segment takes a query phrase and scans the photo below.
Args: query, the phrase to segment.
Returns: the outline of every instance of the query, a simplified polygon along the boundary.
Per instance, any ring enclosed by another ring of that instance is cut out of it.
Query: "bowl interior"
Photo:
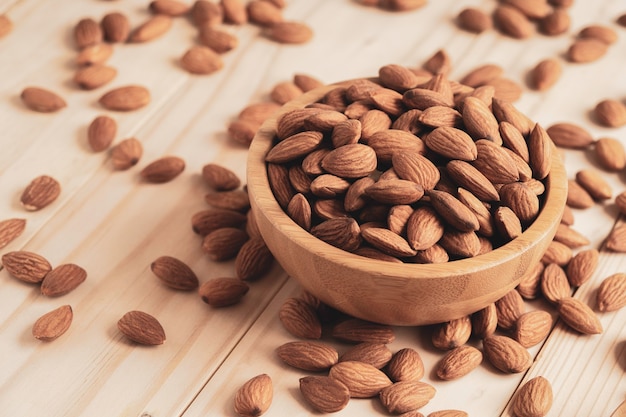
[[[263,237],[281,266],[307,290],[329,305],[353,316],[376,322],[400,325],[418,325],[446,321],[478,310],[493,302],[515,287],[523,273],[532,265],[539,261],[553,237],[562,215],[567,193],[567,179],[564,167],[556,151],[552,153],[552,168],[547,180],[543,206],[536,220],[517,238],[487,253],[475,257],[438,264],[400,264],[375,260],[347,252],[321,241],[299,226],[285,213],[276,200],[270,188],[264,157],[271,147],[275,135],[277,119],[284,113],[319,100],[324,94],[337,86],[331,85],[316,89],[287,104],[275,115],[266,121],[256,135],[249,149],[247,173],[247,183],[252,209]]]

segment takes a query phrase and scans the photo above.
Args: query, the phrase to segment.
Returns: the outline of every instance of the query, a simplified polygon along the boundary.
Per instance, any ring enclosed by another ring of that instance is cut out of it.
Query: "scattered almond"
[[[435,388],[431,385],[427,383],[419,381],[401,381],[385,387],[381,390],[379,395],[381,402],[388,412],[396,414],[400,414],[421,408],[429,402],[434,396],[436,392]]]
[[[170,16],[181,16],[187,14],[190,10],[190,6],[181,1],[175,0],[154,0],[149,3],[149,8],[153,13],[158,14],[162,14]]]
[[[622,170],[626,165],[626,152],[622,144],[619,140],[612,138],[605,137],[597,140],[595,143],[594,151],[597,161],[604,170],[615,172]]]
[[[163,35],[172,27],[172,17],[162,14],[158,14],[149,18],[142,23],[131,32],[128,37],[128,41],[137,43],[150,41]]]
[[[33,179],[27,186],[21,194],[20,201],[25,210],[32,211],[36,211],[44,208],[56,200],[60,194],[61,188],[59,182],[52,177],[47,175],[42,175]]]
[[[182,173],[185,167],[185,162],[182,158],[174,156],[166,156],[155,160],[144,167],[140,172],[140,176],[146,181],[152,183],[164,183],[172,180]]]
[[[40,255],[29,251],[14,251],[2,254],[2,264],[9,274],[20,280],[31,283],[40,283],[51,270],[52,268],[47,259]]]
[[[347,386],[339,380],[326,376],[306,376],[299,379],[300,391],[307,402],[316,410],[323,413],[331,413],[340,411],[346,407],[350,398],[350,392]]]
[[[304,23],[292,21],[281,21],[267,28],[267,34],[269,38],[277,42],[287,44],[301,44],[310,41],[313,36],[313,32],[311,28]]]
[[[95,64],[80,69],[74,74],[73,81],[81,88],[87,90],[95,89],[104,85],[114,79],[117,74],[117,70],[115,68],[101,64]]]
[[[376,396],[386,387],[392,385],[390,379],[380,370],[369,364],[353,361],[346,361],[344,362],[339,362],[330,368],[329,377],[341,382],[348,388],[352,398],[368,398]],[[414,383],[408,381],[404,383]]]
[[[111,162],[115,170],[125,170],[130,168],[138,163],[143,153],[143,147],[140,141],[135,138],[128,138],[123,140],[113,147],[110,152]]]
[[[606,54],[608,46],[605,42],[593,38],[589,39],[578,39],[573,42],[567,51],[567,57],[571,62],[578,63],[589,63],[598,60]]]
[[[33,326],[32,331],[33,336],[37,339],[45,341],[51,341],[57,338],[66,332],[70,327],[73,317],[72,309],[70,305],[64,305],[45,314],[37,319]]]
[[[530,72],[530,84],[532,88],[541,91],[545,91],[554,85],[560,77],[562,72],[562,66],[559,60],[552,58],[548,58],[539,62]]]
[[[25,228],[26,224],[26,219],[17,218],[13,218],[0,221],[0,249],[6,246],[15,239],[21,235]]]
[[[84,18],[79,20],[79,21],[74,28],[73,36],[76,44],[79,49],[102,42],[103,38],[103,32],[98,22],[91,18]]]
[[[88,143],[91,149],[95,152],[100,152],[106,150],[111,144],[115,138],[117,131],[117,122],[111,117],[104,115],[100,115],[93,120],[88,127],[87,136]]]
[[[626,124],[626,105],[620,101],[612,99],[604,99],[597,103],[594,109],[594,114],[597,120],[601,125],[609,127],[620,127]]]
[[[518,342],[510,337],[497,335],[493,335],[483,339],[483,352],[485,356],[491,364],[503,372],[514,373],[522,372],[528,369],[532,363],[532,359],[528,351]]]
[[[130,33],[130,24],[128,18],[123,14],[119,12],[107,13],[102,19],[101,24],[105,39],[109,42],[117,43],[126,42]]]
[[[317,342],[303,341],[292,341],[284,344],[275,349],[278,356],[282,361],[291,366],[306,371],[320,371],[327,370],[338,362],[339,358],[337,350],[333,347],[327,344]]]
[[[514,397],[512,403],[512,410],[516,417],[542,417],[548,415],[553,403],[553,394],[550,382],[542,376],[538,376],[529,380],[520,387]]]
[[[455,348],[446,353],[441,359],[436,366],[436,373],[439,378],[443,380],[450,380],[457,379],[468,374],[482,363],[483,356],[480,350],[472,346],[467,345],[463,345]]]
[[[193,74],[199,74],[204,75],[213,73],[223,68],[223,61],[219,54],[209,47],[200,45],[195,45],[188,49],[181,58],[181,66],[187,71]]]
[[[547,337],[552,328],[553,321],[551,316],[548,312],[541,310],[534,310],[522,314],[518,319],[515,324],[513,337],[524,347],[527,348],[537,345]]]
[[[0,38],[1,38],[7,35],[12,31],[13,25],[13,24],[10,18],[5,14],[0,14]]]
[[[125,335],[129,339],[137,343],[145,345],[159,345],[165,343],[166,336],[163,328],[157,319],[153,316],[147,313],[140,311],[134,310],[126,313],[117,321],[117,326],[121,333]]]
[[[203,283],[198,289],[199,295],[203,301],[213,307],[219,308],[229,306],[238,303],[249,290],[249,286],[244,282],[238,278],[223,277],[219,278],[213,278]]]
[[[258,417],[265,413],[269,408],[272,402],[273,396],[273,384],[271,378],[266,374],[260,374],[248,380],[239,388],[235,394],[234,403],[234,411],[242,417]]]
[[[169,256],[161,256],[152,262],[150,266],[152,271],[163,283],[169,287],[180,290],[192,290],[198,287],[199,281],[196,275],[188,265],[179,259]]]
[[[41,282],[41,294],[50,297],[55,297],[64,295],[72,291],[85,281],[87,273],[83,268],[75,264],[68,263],[56,266],[50,271],[49,271]]]
[[[308,339],[318,339],[321,337],[322,327],[314,308],[301,299],[292,297],[287,299],[281,306],[279,313],[279,318],[282,324],[288,332],[297,337]]]
[[[67,106],[67,104],[63,98],[55,93],[49,90],[37,87],[26,87],[21,93],[20,97],[26,106],[32,110],[39,112],[48,113],[55,112]]]
[[[609,276],[602,281],[598,289],[596,297],[597,311],[604,312],[616,311],[626,306],[626,274],[622,273],[616,273]]]
[[[457,17],[457,22],[460,28],[473,33],[481,33],[492,28],[493,26],[493,22],[490,16],[483,11],[479,9],[471,7],[467,7],[460,11]]]
[[[598,334],[603,332],[602,324],[591,308],[578,299],[570,297],[566,297],[558,300],[558,310],[560,318],[571,328],[583,334]]]
[[[100,97],[99,102],[103,107],[109,110],[122,111],[129,111],[136,110],[147,105],[150,101],[150,92],[145,87],[136,85],[128,85],[130,86],[118,87],[106,93]]]

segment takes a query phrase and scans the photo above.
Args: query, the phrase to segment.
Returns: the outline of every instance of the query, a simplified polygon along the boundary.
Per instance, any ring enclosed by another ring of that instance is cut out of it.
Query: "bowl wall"
[[[440,264],[399,264],[374,260],[338,249],[314,237],[295,223],[278,204],[270,189],[264,157],[272,145],[278,117],[285,112],[315,102],[334,86],[327,86],[308,92],[298,99],[286,104],[276,115],[265,122],[253,140],[248,153],[247,184],[252,210],[261,233],[269,248],[286,272],[300,283],[302,287],[325,303],[343,312],[364,320],[393,325],[422,325],[448,321],[480,310],[515,288],[524,272],[532,265],[539,261],[553,238],[565,205],[567,190],[567,180],[564,167],[557,152],[553,152],[551,172],[547,180],[544,204],[538,217],[518,238],[488,253],[471,258]]]

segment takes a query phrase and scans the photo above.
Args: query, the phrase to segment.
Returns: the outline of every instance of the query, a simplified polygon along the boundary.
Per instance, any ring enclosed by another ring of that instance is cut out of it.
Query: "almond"
[[[393,205],[408,204],[414,203],[420,199],[421,199],[424,194],[424,190],[421,185],[414,183],[416,182],[399,179],[387,179],[389,180],[378,181],[365,189],[365,195],[374,201],[380,203]]]
[[[562,223],[557,226],[557,230],[555,235],[554,240],[564,244],[572,249],[588,245],[590,243],[589,239],[584,236],[580,233],[569,226]]]
[[[589,194],[594,200],[607,200],[612,198],[613,192],[611,187],[609,184],[598,171],[591,169],[584,169],[576,172],[576,180]]]
[[[267,36],[274,41],[285,44],[301,44],[310,41],[313,36],[313,31],[308,25],[302,22],[290,21],[283,21],[272,24],[267,30]]]
[[[273,384],[269,375],[265,374],[260,374],[248,380],[236,391],[234,399],[234,411],[239,415],[243,417],[255,417],[260,416],[268,410],[272,402],[273,396]]]
[[[532,129],[528,143],[530,162],[534,178],[541,180],[547,177],[550,171],[552,150],[553,143],[551,137],[545,129],[538,124],[537,123],[533,129]]]
[[[208,25],[200,26],[198,37],[201,44],[209,48],[215,53],[220,54],[225,53],[234,49],[238,46],[239,42],[237,36],[227,31]],[[221,58],[212,56],[212,61],[219,61],[221,64]]]
[[[41,293],[46,296],[55,297],[69,293],[85,281],[87,274],[85,270],[79,266],[75,264],[68,263],[57,266],[47,273],[43,280],[41,282]]]
[[[392,162],[394,155],[406,152],[415,152],[423,154],[425,150],[424,144],[420,138],[409,132],[396,129],[388,129],[384,128],[370,134],[367,139],[367,143],[375,152],[376,156],[380,162],[385,163]],[[362,141],[367,126],[362,120]],[[370,115],[372,112],[368,112]]]
[[[496,64],[489,63],[477,66],[460,79],[459,83],[475,88],[484,85],[488,82],[493,80],[499,77],[503,74],[504,70],[500,65]]]
[[[480,240],[474,231],[464,232],[451,229],[448,229],[444,234],[438,243],[447,253],[463,258],[473,257],[479,254],[482,248]]]
[[[577,181],[573,180],[568,180],[567,196],[566,203],[570,207],[580,209],[586,209],[594,206],[595,203],[592,197]]]
[[[223,23],[224,15],[223,9],[221,5],[207,0],[198,0],[193,3],[190,13],[191,20],[197,27],[210,26],[216,26]]]
[[[282,165],[269,163],[267,165],[268,179],[273,193],[281,207],[286,208],[288,205],[295,192],[289,180],[288,169]],[[303,160],[303,167],[305,163]]]
[[[612,138],[604,137],[606,138],[601,138],[595,141],[594,153],[597,161],[604,170],[615,172],[622,170],[626,165],[626,152],[623,146],[619,140]]]
[[[423,6],[427,3],[427,0],[384,0],[379,2],[379,7],[393,11],[406,11],[413,10],[419,8]]]
[[[252,103],[246,106],[241,110],[237,116],[238,120],[244,120],[256,123],[260,125],[267,119],[275,113],[281,106],[276,103],[272,102],[268,102]]]
[[[464,316],[460,318],[452,320],[436,325],[431,337],[431,340],[434,347],[443,350],[448,350],[453,349],[464,344],[468,341],[471,334],[471,321],[469,316]]]
[[[224,22],[232,24],[239,25],[246,23],[248,21],[248,17],[245,5],[243,1],[239,0],[220,0],[219,4],[220,4],[223,10],[224,16]]]
[[[532,359],[528,351],[519,343],[510,337],[497,335],[493,335],[483,339],[483,352],[485,356],[492,365],[503,372],[510,373],[518,373],[523,372],[529,368],[532,364]]]
[[[376,152],[369,146],[362,144],[356,143],[342,146],[329,152],[321,161],[321,166],[330,173],[345,178],[358,178],[363,177],[374,171],[377,165]]]
[[[250,22],[263,26],[270,26],[283,20],[281,8],[269,1],[254,0],[248,3],[246,6],[247,11]]]
[[[323,140],[323,133],[314,131],[306,131],[295,134],[284,139],[271,148],[265,158],[266,162],[280,164],[305,156],[317,148]],[[361,147],[352,149],[365,149],[365,145],[359,145]],[[340,151],[345,147],[341,147],[335,151]],[[342,164],[337,168],[343,168]],[[344,176],[339,174],[335,175]],[[343,151],[344,153],[349,151]],[[329,173],[335,173],[331,171]]]
[[[461,113],[455,109],[445,106],[433,106],[422,111],[418,118],[419,122],[427,126],[430,126],[434,128],[442,126],[456,127],[457,128],[461,127],[463,121]]]
[[[221,165],[213,163],[210,163],[203,166],[201,174],[203,179],[208,186],[217,191],[229,191],[237,189],[241,185],[241,181],[237,175],[231,170]]]
[[[369,364],[353,361],[347,361],[345,362],[340,362],[332,366],[329,372],[329,377],[341,382],[349,389],[350,397],[355,398],[368,398],[376,396],[386,387],[393,384],[386,375],[380,370]]]
[[[508,206],[500,206],[494,211],[493,218],[494,226],[500,236],[508,242],[516,238],[522,234],[522,227],[520,219],[517,216]]]
[[[76,63],[80,66],[85,66],[104,63],[105,61],[109,59],[113,52],[113,48],[111,44],[102,42],[97,44],[91,45],[84,48],[79,52],[76,58]]]
[[[103,38],[103,32],[98,22],[91,18],[84,18],[79,20],[74,29],[73,35],[76,44],[79,49],[102,42]]]
[[[314,308],[301,299],[295,298],[288,298],[281,306],[279,313],[279,319],[288,332],[297,337],[308,339],[320,339],[322,329],[321,324]]]
[[[517,290],[513,289],[495,302],[498,321],[498,326],[504,329],[509,329],[513,328],[515,324],[524,312],[524,303],[523,299]]]
[[[25,228],[26,224],[26,219],[17,218],[13,218],[0,221],[0,249],[6,246],[12,241],[21,235]]]
[[[451,65],[451,61],[450,57],[447,52],[443,49],[439,49],[423,62],[422,67],[425,70],[436,75],[431,80],[437,79],[441,75],[445,75],[450,72]],[[422,3],[426,3],[423,0]]]
[[[73,318],[73,313],[70,305],[64,305],[45,314],[37,319],[32,328],[32,334],[37,339],[45,341],[51,341],[57,338],[66,332],[69,328]]]
[[[392,353],[386,344],[380,343],[363,342],[356,345],[344,352],[339,359],[340,362],[351,361],[356,361],[369,364],[376,368],[380,369],[388,364],[392,357]]]
[[[378,324],[366,321],[360,319],[352,318],[343,321],[333,326],[332,331],[333,338],[334,337],[341,340],[352,342],[360,342],[381,343],[386,344],[390,343],[396,338],[392,327],[386,325]]]
[[[205,194],[204,199],[206,203],[213,207],[245,212],[250,208],[250,200],[247,192],[243,190],[232,190],[230,191],[216,191]]]
[[[584,39],[596,39],[610,45],[614,43],[618,40],[618,35],[616,31],[611,28],[607,26],[601,25],[589,25],[581,29],[578,34],[578,37]]]
[[[111,117],[105,115],[101,115],[92,120],[88,128],[87,137],[88,143],[91,149],[95,152],[100,152],[106,150],[111,144],[115,138],[117,131],[117,122]]]
[[[486,236],[489,237],[494,235],[494,225],[492,216],[487,206],[469,191],[458,187],[457,194],[458,199],[472,211],[478,220],[479,226],[478,232],[482,237]]]
[[[41,282],[52,268],[48,260],[38,254],[27,251],[14,251],[2,254],[2,264],[9,274],[20,280],[31,283],[37,283]]]
[[[554,240],[549,243],[548,247],[543,256],[541,260],[544,264],[554,263],[562,267],[568,264],[571,259],[573,255],[572,249],[560,242]]]
[[[113,89],[101,96],[99,102],[103,107],[109,110],[120,111],[129,111],[136,110],[147,105],[150,101],[150,93],[145,87],[136,85],[130,85]]]
[[[136,43],[148,42],[165,34],[172,27],[172,17],[162,14],[158,14],[149,18],[142,23],[131,32],[128,37],[128,41]]]
[[[557,7],[539,21],[539,29],[541,33],[550,36],[558,36],[568,31],[571,25],[571,20],[569,12],[566,7]]]
[[[63,98],[57,94],[49,90],[38,87],[26,87],[22,91],[20,96],[25,105],[30,109],[38,112],[47,113],[55,112],[67,106],[67,104]]]
[[[411,348],[403,348],[393,354],[385,370],[386,373],[392,381],[396,382],[403,381],[416,381],[421,379],[424,374],[424,365],[420,355],[417,351]]]
[[[125,170],[130,168],[138,163],[143,153],[143,147],[140,141],[135,138],[128,138],[123,140],[113,147],[110,152],[111,160],[114,169],[119,170]]]
[[[499,124],[489,107],[481,99],[474,97],[468,97],[463,101],[462,116],[466,131],[470,134],[474,140],[483,139],[487,139],[498,144],[502,144],[502,140],[499,133]]]
[[[626,306],[626,274],[622,273],[615,273],[605,278],[600,285],[596,297],[597,311],[604,312],[616,311]]]
[[[505,120],[500,122],[499,125],[500,134],[502,138],[504,146],[505,146],[527,163],[529,162],[529,152],[525,137],[520,131],[520,130],[511,123]]]
[[[320,371],[327,370],[338,362],[339,358],[337,350],[328,344],[308,341],[292,341],[284,344],[275,349],[279,358],[288,365],[302,370],[315,372]]]
[[[457,17],[457,22],[460,28],[473,33],[481,33],[492,28],[493,26],[493,22],[490,16],[481,10],[473,7],[467,7],[460,11]]]
[[[425,157],[418,151],[409,151],[405,152],[397,152],[392,155],[392,165],[399,178],[411,181],[419,185],[424,190],[432,190],[438,182],[440,178],[440,174],[438,169],[429,159]]]
[[[210,260],[219,262],[231,259],[235,257],[243,245],[249,238],[245,231],[237,228],[229,227],[221,227],[204,236],[202,244],[203,252],[207,255]]]
[[[518,39],[527,38],[531,36],[534,32],[534,28],[527,16],[523,14],[520,10],[514,7],[503,4],[499,4],[496,8],[493,14],[493,19],[497,28],[504,34]]]
[[[609,127],[619,127],[626,124],[626,105],[618,100],[610,99],[604,99],[597,103],[594,109],[594,114],[597,120],[601,125]]]
[[[188,49],[181,58],[181,66],[190,73],[195,74],[204,75],[213,73],[223,68],[224,64],[222,59],[217,52],[207,46],[199,45],[195,45]]]
[[[434,245],[444,235],[444,223],[432,208],[424,206],[415,209],[411,214],[407,221],[406,228],[406,232],[407,240],[411,247],[416,250],[424,250]]]
[[[479,338],[484,338],[491,335],[496,331],[498,322],[497,311],[495,303],[492,303],[471,315],[471,320],[472,334]]]
[[[419,381],[400,381],[386,387],[381,390],[379,395],[381,402],[388,412],[398,414],[407,412],[421,408],[425,405],[435,396],[436,390],[432,385]]]
[[[22,206],[29,211],[36,211],[44,208],[56,200],[60,194],[61,190],[61,187],[58,181],[47,175],[42,175],[33,179],[22,192],[20,199]]]
[[[495,143],[485,139],[478,139],[475,144],[477,151],[477,157],[471,164],[493,183],[504,184],[514,182],[519,180],[519,175],[517,167],[510,155],[505,152],[503,148]]]
[[[274,259],[272,254],[261,237],[251,237],[247,242],[242,245],[236,256],[235,263],[235,270],[237,277],[243,280],[254,280],[259,278],[265,274],[272,266]]]
[[[451,226],[460,231],[468,232],[478,230],[480,226],[476,217],[472,211],[460,201],[452,195],[444,191],[430,190],[428,193],[429,198],[433,208],[441,218],[442,218]]]
[[[79,69],[75,74],[73,80],[80,88],[87,90],[95,89],[104,85],[114,79],[117,74],[117,70],[112,67],[100,64],[95,64],[93,65]]]
[[[327,376],[307,376],[299,379],[300,390],[306,401],[316,410],[323,413],[331,413],[339,411],[346,407],[350,398],[350,391],[346,385],[340,381]]]
[[[170,16],[181,16],[188,13],[190,10],[190,6],[180,1],[176,0],[154,0],[149,3],[149,8],[153,13],[158,14],[162,14]]]
[[[409,89],[414,88],[418,85],[419,81],[418,76],[408,68],[404,66],[395,64],[389,64],[379,68],[378,73],[381,84],[386,87],[394,90],[402,92]]]
[[[388,229],[380,227],[372,227],[361,231],[362,238],[376,248],[389,255],[399,257],[414,256],[416,252],[403,237],[400,236]]]
[[[463,345],[455,348],[446,353],[441,359],[436,366],[436,373],[439,378],[443,380],[450,380],[457,379],[466,375],[476,368],[481,364],[483,357],[482,352],[473,346]]]
[[[510,102],[514,102],[518,100],[521,96],[524,90],[522,86],[517,82],[509,78],[500,77],[486,83],[485,86],[491,86],[494,88],[493,99],[497,99]]]
[[[451,160],[446,166],[446,171],[448,175],[455,183],[464,188],[482,201],[497,201],[501,199],[492,182],[476,168],[467,162],[459,160]]]
[[[559,60],[552,58],[547,58],[537,63],[530,72],[530,87],[540,91],[544,91],[550,88],[557,82],[561,75],[562,71],[562,66]]]
[[[245,146],[249,147],[260,125],[259,123],[248,120],[240,120],[235,120],[228,124],[228,134],[235,142]]]
[[[553,322],[552,317],[548,312],[540,310],[525,312],[518,319],[515,324],[513,337],[524,347],[528,348],[537,345],[547,337],[551,330]]]
[[[311,229],[312,210],[310,204],[305,196],[301,193],[296,193],[291,199],[286,209],[287,214],[291,217],[292,220],[305,230],[310,231]]]
[[[172,180],[182,173],[185,167],[185,163],[182,158],[174,156],[165,156],[153,161],[144,167],[140,172],[140,176],[146,181],[152,183],[164,183]]]
[[[569,61],[576,63],[586,63],[596,61],[605,55],[608,49],[608,45],[604,42],[596,39],[591,38],[589,39],[578,39],[573,42],[568,49],[566,54]]]
[[[555,263],[549,263],[544,269],[541,280],[541,289],[543,294],[546,299],[553,303],[557,303],[562,299],[571,296],[571,288],[565,272],[562,267]]]
[[[1,38],[7,35],[12,31],[13,25],[13,24],[10,18],[5,14],[0,14],[0,38]]]
[[[311,234],[321,240],[331,245],[350,252],[356,250],[361,244],[360,228],[356,220],[350,217],[340,217],[326,220],[311,228]]]
[[[580,286],[589,280],[595,271],[598,264],[599,254],[596,249],[587,249],[579,252],[571,259],[567,266],[566,273],[568,280],[572,286],[576,287]]]
[[[605,246],[608,250],[621,253],[626,252],[626,225],[621,224],[617,226],[612,229],[607,238],[605,242]]]
[[[494,97],[492,101],[492,110],[496,118],[500,123],[507,122],[513,125],[525,138],[529,135],[535,127],[535,122],[534,122],[515,107],[513,103],[496,97]],[[520,153],[518,148],[515,149],[511,148],[512,149],[526,160],[523,153]]]
[[[550,382],[542,376],[538,376],[529,380],[520,387],[514,397],[512,403],[512,409],[515,415],[519,417],[538,417],[548,415],[553,403],[553,394]]]
[[[425,250],[418,251],[416,255],[412,259],[414,262],[427,264],[432,263],[441,263],[449,261],[450,257],[447,251],[440,244],[436,244]]]
[[[539,292],[541,277],[543,273],[544,268],[544,264],[541,262],[537,262],[536,264],[528,269],[521,278],[517,288],[518,291],[522,296],[525,299],[531,300],[536,298]]]
[[[570,297],[566,297],[558,300],[558,310],[560,318],[571,328],[582,334],[599,334],[603,332],[602,324],[591,308],[578,299]]]
[[[199,286],[199,281],[196,275],[188,265],[179,259],[169,256],[161,256],[152,262],[150,266],[153,273],[166,285],[171,288],[186,291],[195,289]]]
[[[361,142],[368,144],[370,139],[376,132],[388,130],[392,124],[391,118],[383,111],[376,109],[372,109],[365,112],[359,119],[361,123]]]
[[[105,14],[101,21],[101,26],[104,34],[104,38],[109,42],[126,42],[130,33],[130,24],[128,18],[123,14],[119,12],[113,12]]]
[[[134,342],[145,345],[159,345],[165,343],[166,336],[163,328],[157,319],[153,316],[147,313],[140,311],[134,310],[126,313],[117,321],[117,326],[121,333]]]
[[[503,3],[507,4],[516,8],[519,10],[530,19],[539,19],[546,16],[552,9],[546,0],[505,0]]]
[[[588,131],[579,125],[567,122],[562,122],[551,125],[547,130],[547,133],[556,145],[560,147],[576,149],[585,149],[594,143],[594,139]]]
[[[353,144],[357,143],[359,141],[361,134],[361,123],[359,120],[349,119],[339,123],[333,127],[332,132],[331,140],[333,144],[333,147],[338,148],[344,145]]]
[[[512,182],[514,183],[504,184],[499,190],[501,201],[512,210],[524,225],[527,225],[534,221],[539,212],[540,204],[538,197],[528,186],[521,182]]]
[[[219,308],[229,306],[238,303],[249,290],[249,285],[237,278],[223,277],[211,279],[203,283],[198,289],[198,293],[203,301],[213,307]]]

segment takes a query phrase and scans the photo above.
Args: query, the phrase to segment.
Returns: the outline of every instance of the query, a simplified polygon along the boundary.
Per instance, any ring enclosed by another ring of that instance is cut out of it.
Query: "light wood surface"
[[[202,166],[210,161],[224,165],[245,179],[247,150],[229,140],[225,127],[246,104],[264,100],[275,83],[291,80],[295,73],[308,73],[327,83],[376,74],[380,66],[391,63],[417,67],[442,47],[454,63],[450,77],[455,80],[482,63],[500,63],[508,77],[522,84],[528,70],[544,57],[561,57],[579,28],[594,23],[610,25],[620,36],[604,58],[586,65],[563,62],[564,72],[558,84],[545,93],[526,91],[516,106],[546,127],[558,121],[575,121],[597,137],[613,136],[626,145],[626,128],[606,129],[592,123],[588,113],[601,98],[626,99],[626,31],[613,22],[626,8],[622,0],[577,1],[571,9],[571,32],[553,39],[538,34],[521,42],[491,31],[478,36],[458,31],[453,21],[457,12],[467,4],[491,11],[496,1],[431,0],[426,7],[412,12],[393,13],[360,6],[348,0],[289,0],[284,17],[309,23],[316,35],[307,45],[279,45],[261,36],[258,28],[251,25],[228,28],[239,37],[239,47],[224,56],[225,69],[210,76],[191,76],[178,67],[178,59],[195,40],[195,29],[180,17],[165,36],[142,45],[117,45],[109,62],[119,73],[109,85],[93,91],[79,91],[72,83],[76,52],[71,35],[74,24],[84,17],[99,18],[115,9],[127,14],[134,26],[148,17],[148,1],[69,1],[3,0],[0,8],[14,23],[13,31],[0,40],[0,218],[27,218],[26,232],[0,252],[23,249],[43,254],[54,265],[74,261],[88,272],[87,280],[73,292],[57,299],[41,296],[37,287],[20,282],[0,270],[0,414],[10,416],[234,416],[232,401],[235,390],[254,374],[267,373],[274,379],[275,397],[267,416],[304,416],[314,414],[298,393],[298,380],[304,373],[285,367],[275,356],[274,348],[293,339],[282,327],[277,316],[282,301],[302,290],[277,264],[265,278],[255,283],[240,305],[224,309],[211,309],[195,294],[167,290],[151,273],[149,263],[163,254],[181,258],[197,272],[201,281],[234,274],[233,262],[213,263],[202,253],[200,237],[191,232],[191,215],[207,207],[202,198],[208,190],[199,177]],[[558,323],[545,344],[530,349],[536,361],[527,374],[503,375],[486,364],[456,382],[439,382],[431,371],[443,354],[430,346],[428,328],[399,327],[391,350],[414,346],[420,352],[427,368],[425,379],[437,388],[437,396],[422,410],[425,414],[448,407],[464,410],[472,416],[511,416],[507,404],[521,382],[540,374],[552,382],[556,398],[549,416],[609,416],[626,398],[626,310],[600,315],[605,332],[595,336],[579,336]],[[133,135],[143,142],[145,152],[140,164],[127,172],[113,172],[105,153],[91,153],[86,143],[86,129],[93,117],[104,113],[112,115],[119,125],[116,141]],[[159,347],[142,347],[127,342],[116,329],[116,322],[126,311],[140,309],[155,315],[166,329],[167,341]],[[153,93],[150,105],[132,113],[108,113],[96,103],[101,94],[111,87],[141,83]],[[619,216],[611,201],[575,212],[575,228],[592,240],[589,246],[599,248]],[[22,190],[36,175],[49,174],[62,183],[62,195],[50,206],[38,212],[25,212],[18,202]],[[76,315],[68,332],[52,343],[41,343],[31,336],[31,326],[38,317],[62,304],[71,304]],[[179,155],[188,163],[182,175],[168,184],[142,184],[137,173],[146,163],[164,155]],[[63,94],[69,106],[56,114],[41,114],[26,110],[19,98],[20,90],[33,84]],[[574,294],[592,305],[597,286],[605,276],[626,269],[626,256],[602,251],[598,268],[591,281]],[[336,416],[386,414],[376,400],[354,400]],[[587,151],[563,151],[570,178],[580,169],[597,167]],[[624,174],[605,174],[616,194],[626,189]],[[551,308],[540,302],[527,308]]]

